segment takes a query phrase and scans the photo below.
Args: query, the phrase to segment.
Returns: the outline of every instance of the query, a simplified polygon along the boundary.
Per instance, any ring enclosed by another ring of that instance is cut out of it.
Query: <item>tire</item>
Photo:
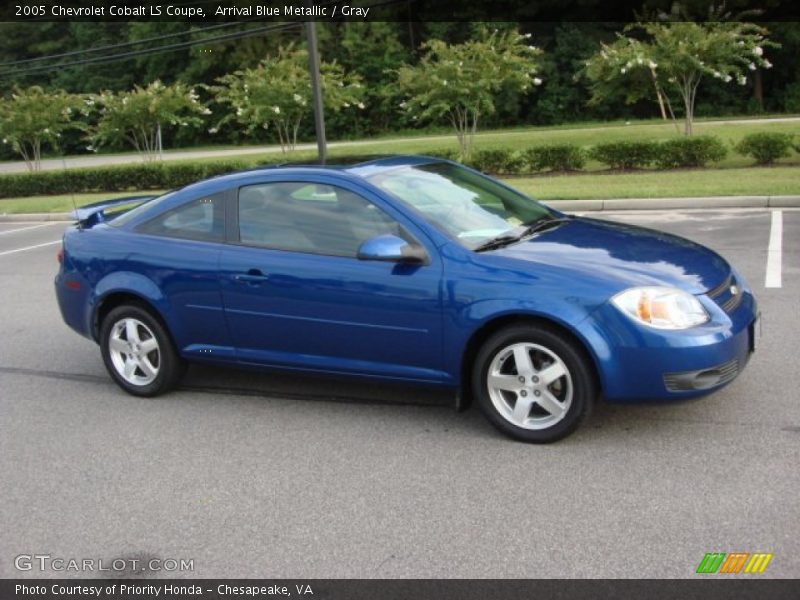
[[[488,339],[477,354],[472,374],[472,388],[474,396],[486,417],[497,429],[518,440],[535,443],[546,443],[559,440],[573,432],[590,413],[598,395],[598,389],[591,360],[583,348],[553,328],[541,325],[521,324],[500,330]],[[517,365],[518,360],[523,364],[521,370]]]
[[[140,305],[130,304],[117,307],[110,311],[102,323],[100,333],[101,352],[105,366],[114,381],[125,391],[135,396],[152,397],[166,392],[175,387],[185,372],[186,364],[179,356],[169,334],[157,318],[148,310]]]

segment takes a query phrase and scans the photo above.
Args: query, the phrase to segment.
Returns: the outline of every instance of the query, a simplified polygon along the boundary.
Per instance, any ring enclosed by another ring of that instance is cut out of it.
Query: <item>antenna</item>
[[[71,201],[73,206],[74,212],[73,214],[77,217],[77,211],[78,209],[75,198],[74,191],[71,191],[70,194]],[[65,158],[66,157],[62,156],[62,164],[65,174],[67,169]],[[78,228],[81,229],[80,220],[78,220]],[[70,188],[71,190],[74,188]]]

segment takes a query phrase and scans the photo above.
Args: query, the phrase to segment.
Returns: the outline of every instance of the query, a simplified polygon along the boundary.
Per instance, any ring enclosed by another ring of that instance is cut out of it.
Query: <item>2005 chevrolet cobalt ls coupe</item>
[[[492,424],[514,438],[534,442],[554,441],[575,430],[600,395],[610,401],[670,400],[703,395],[728,384],[744,367],[754,346],[755,300],[743,278],[719,255],[689,240],[650,230],[559,213],[488,177],[452,162],[422,157],[392,157],[344,167],[284,167],[259,169],[213,178],[149,200],[121,214],[105,213],[114,202],[78,209],[78,223],[65,232],[55,285],[61,312],[69,327],[98,342],[109,374],[124,390],[139,396],[153,396],[174,387],[188,362],[273,368],[445,386],[454,389],[461,404],[473,397]]]

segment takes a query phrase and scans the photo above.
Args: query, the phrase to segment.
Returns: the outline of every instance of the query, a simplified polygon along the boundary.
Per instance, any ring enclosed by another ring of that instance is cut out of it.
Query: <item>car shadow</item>
[[[414,385],[339,377],[329,375],[256,370],[243,370],[205,365],[191,365],[179,388],[183,391],[220,396],[260,398],[276,398],[288,400],[369,405],[385,405],[387,410],[406,406],[436,408],[436,417],[432,420],[429,411],[409,413],[404,411],[405,418],[414,420],[418,418],[426,421],[424,426],[436,429],[444,428],[452,432],[459,431],[465,435],[508,440],[488,423],[474,404],[464,413],[455,412],[455,395],[454,391]],[[577,442],[620,435],[638,436],[646,431],[650,434],[659,427],[670,426],[668,421],[649,418],[652,414],[651,410],[637,411],[637,407],[607,403],[601,400],[594,408],[591,416],[576,432],[560,443]]]
[[[455,407],[455,395],[453,391],[421,386],[305,373],[290,374],[263,370],[242,370],[203,365],[191,365],[179,389],[231,395],[260,396],[274,396],[290,399],[372,404],[384,404]]]

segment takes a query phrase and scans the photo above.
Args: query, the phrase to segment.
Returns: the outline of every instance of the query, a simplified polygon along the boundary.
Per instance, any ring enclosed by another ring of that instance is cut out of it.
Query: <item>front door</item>
[[[441,264],[432,244],[428,243],[429,264],[417,265],[358,260],[355,255],[362,242],[387,232],[410,239],[411,233],[370,199],[367,194],[338,185],[287,181],[276,181],[240,188],[237,205],[239,243],[226,246],[220,262],[225,313],[240,362],[334,372],[442,382],[446,377],[442,370]]]

